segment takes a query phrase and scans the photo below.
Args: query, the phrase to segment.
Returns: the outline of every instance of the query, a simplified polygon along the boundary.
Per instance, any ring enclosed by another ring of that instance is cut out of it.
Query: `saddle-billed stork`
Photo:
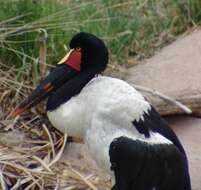
[[[108,62],[108,51],[103,41],[91,34],[82,32],[75,35],[70,42],[70,52],[59,62],[57,66],[32,93],[29,97],[18,106],[10,115],[14,117],[21,114],[47,97],[47,115],[53,126],[62,132],[74,136],[83,138],[89,149],[89,151],[99,167],[114,177],[115,183],[112,189],[115,190],[191,190],[190,180],[186,153],[179,140],[173,131],[144,97],[131,86],[122,80],[110,77],[98,76],[106,67]]]

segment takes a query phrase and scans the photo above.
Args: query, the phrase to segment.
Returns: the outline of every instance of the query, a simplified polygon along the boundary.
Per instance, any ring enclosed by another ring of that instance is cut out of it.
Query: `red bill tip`
[[[26,108],[18,108],[20,107],[17,108],[11,112],[10,112],[8,116],[10,119],[10,117],[14,118],[24,112]]]

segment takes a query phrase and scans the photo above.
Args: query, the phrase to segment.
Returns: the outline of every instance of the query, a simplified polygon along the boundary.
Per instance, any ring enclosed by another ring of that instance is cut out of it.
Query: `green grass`
[[[67,45],[72,35],[80,31],[92,32],[106,41],[114,61],[116,60],[121,64],[125,63],[128,56],[135,56],[136,60],[152,55],[156,49],[161,47],[174,39],[179,34],[191,27],[199,24],[201,17],[201,0],[132,0],[128,1],[116,0],[93,0],[89,1],[73,0],[66,1],[58,0],[0,0],[1,7],[0,10],[0,56],[1,60],[9,64],[15,65],[22,70],[26,70],[31,63],[37,72],[39,48],[39,39],[43,33],[40,32],[43,28],[47,33],[47,43],[48,51],[47,60],[49,64],[55,64],[63,55],[66,51]]]

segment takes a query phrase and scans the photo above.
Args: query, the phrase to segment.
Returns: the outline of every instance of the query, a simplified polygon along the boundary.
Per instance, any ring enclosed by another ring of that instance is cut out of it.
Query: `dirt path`
[[[190,169],[191,181],[193,190],[200,190],[201,188],[201,147],[200,149],[201,141],[201,119],[194,118],[190,117],[178,116],[176,117],[171,117],[167,118],[171,126],[176,133],[179,137],[182,142],[183,146],[184,146],[188,156]]]
[[[180,94],[184,93],[201,91],[201,30],[198,30],[187,36],[180,38],[170,45],[164,48],[154,56],[151,58],[146,60],[142,63],[136,66],[129,69],[127,73],[125,78],[129,83],[133,83],[144,86],[149,87],[153,89],[157,89],[164,93],[172,96],[176,96],[179,91]]]

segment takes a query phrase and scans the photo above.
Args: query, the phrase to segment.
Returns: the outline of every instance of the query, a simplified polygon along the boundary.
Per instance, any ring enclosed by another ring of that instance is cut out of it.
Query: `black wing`
[[[150,131],[157,132],[163,136],[168,139],[179,149],[183,156],[184,162],[185,160],[184,166],[185,164],[185,177],[186,189],[184,190],[191,190],[191,185],[189,171],[188,166],[188,162],[186,154],[184,149],[181,143],[178,138],[174,132],[169,126],[168,124],[152,106],[148,113],[144,113],[143,117],[144,117],[143,121],[142,118],[138,123],[137,121],[133,121],[134,128],[135,127],[138,131],[138,132],[145,135],[145,137],[149,138],[150,134]]]
[[[124,136],[116,139],[111,143],[109,151],[111,166],[111,170],[114,170],[116,184],[113,186],[113,190],[153,190],[155,187],[155,190],[184,190],[184,166],[183,162],[182,155],[175,145],[171,144],[149,144],[145,142],[138,140],[133,140]]]
[[[185,153],[184,149],[175,133],[174,132],[169,126],[168,124],[152,106],[151,109],[147,112],[149,113],[144,113],[143,117],[143,121],[141,118],[141,120],[137,122],[136,120],[132,122],[135,127],[140,133],[145,135],[145,137],[149,137],[150,136],[149,131],[157,132],[168,139],[176,145],[181,152],[185,154]]]

